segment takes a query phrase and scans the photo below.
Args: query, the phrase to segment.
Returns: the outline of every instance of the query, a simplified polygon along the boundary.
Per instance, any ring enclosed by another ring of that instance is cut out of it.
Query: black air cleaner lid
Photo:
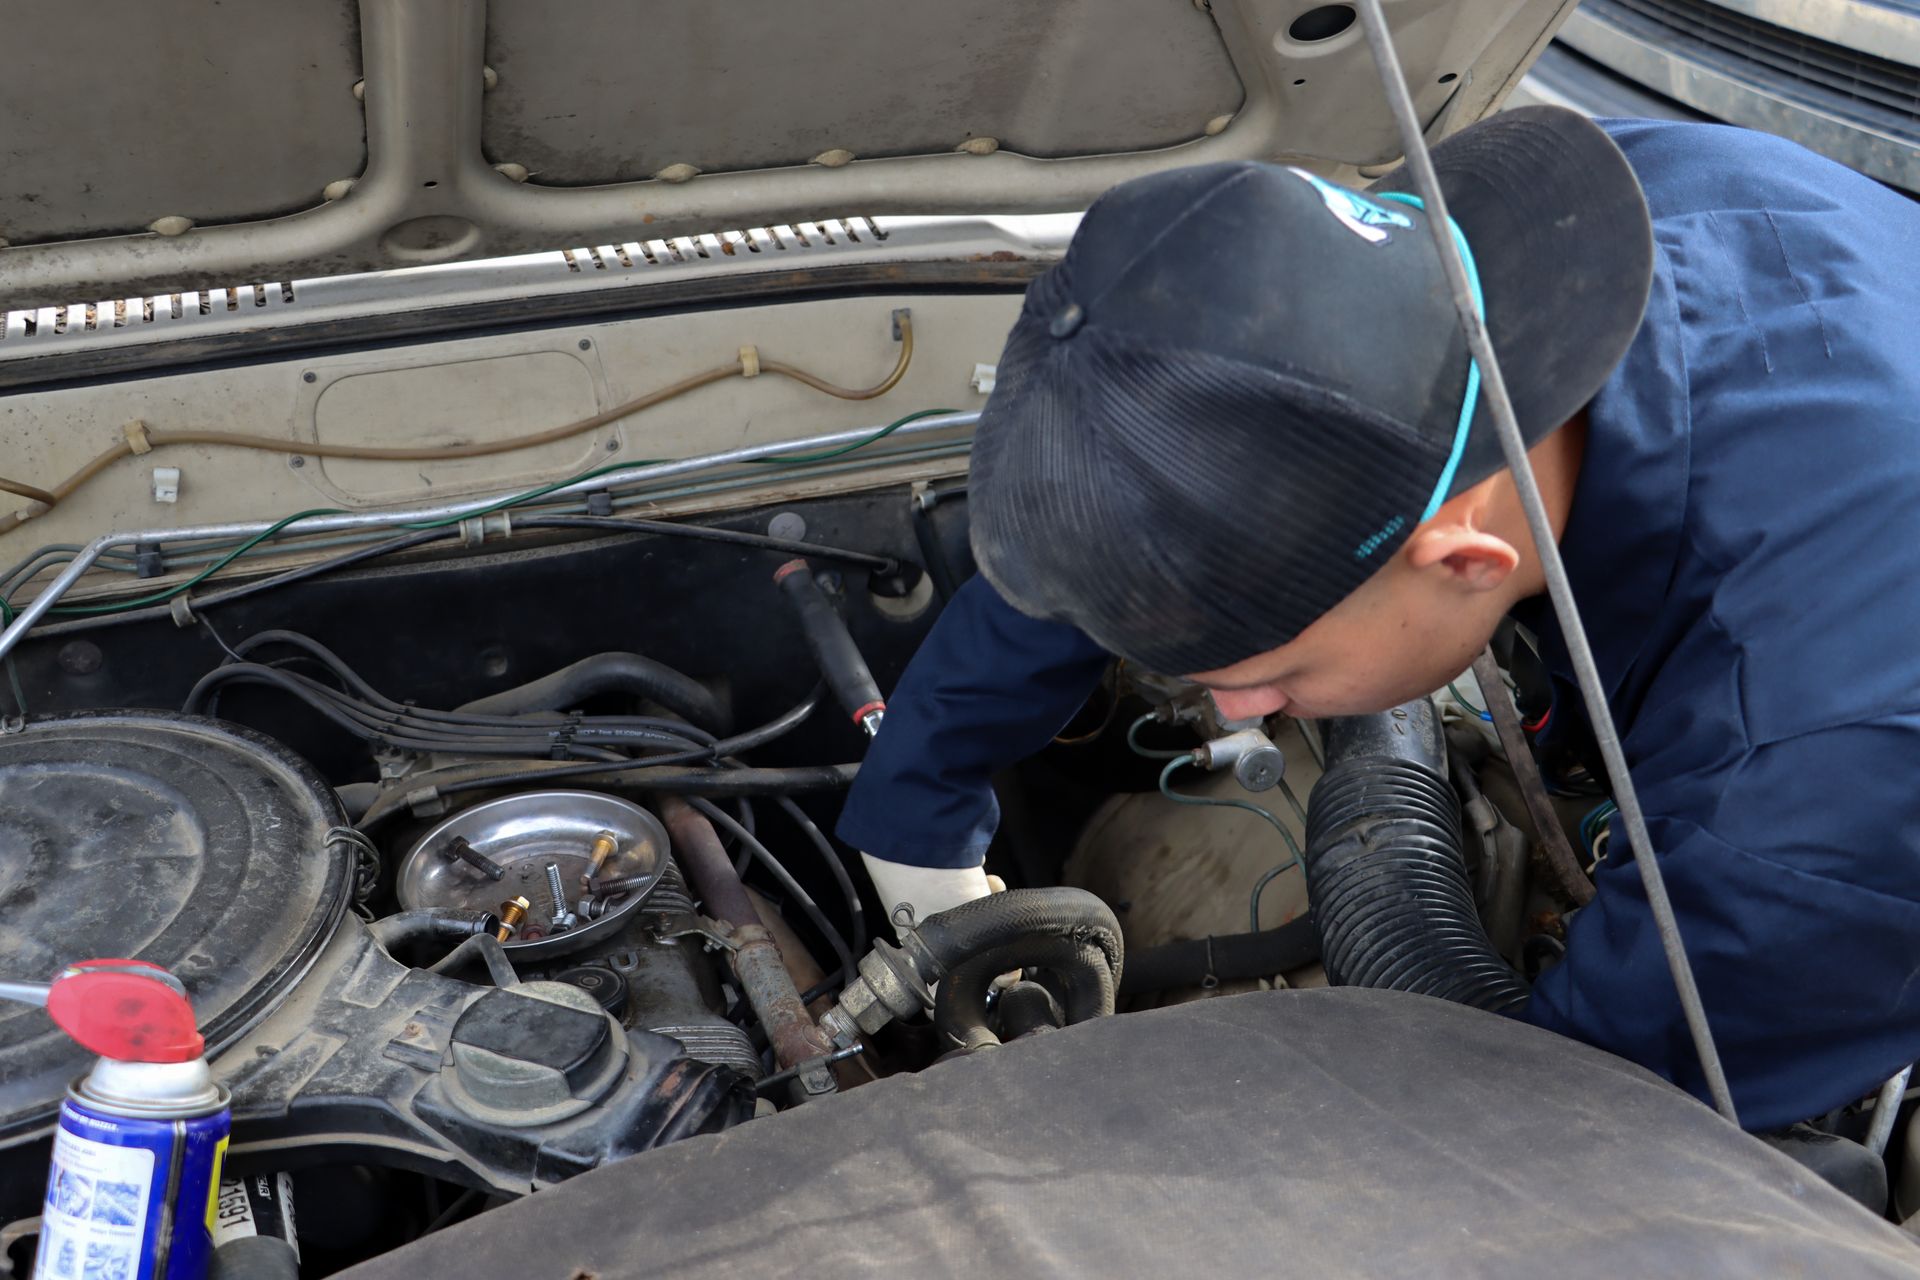
[[[45,981],[67,962],[98,957],[133,957],[163,965],[184,982],[211,1054],[280,1002],[328,939],[348,904],[352,851],[345,845],[326,846],[326,831],[344,821],[333,794],[309,765],[270,738],[218,721],[158,712],[80,714],[41,720],[0,739],[0,976]],[[85,1070],[89,1057],[55,1028],[43,1009],[0,1003],[0,1144],[49,1123],[69,1082]]]

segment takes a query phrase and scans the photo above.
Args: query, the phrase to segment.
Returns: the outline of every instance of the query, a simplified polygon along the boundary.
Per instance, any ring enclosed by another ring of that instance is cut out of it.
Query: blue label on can
[[[203,1280],[212,1250],[210,1234],[220,1166],[231,1126],[228,1111],[182,1120],[139,1118],[108,1114],[70,1098],[62,1105],[49,1174],[35,1274],[37,1280]]]

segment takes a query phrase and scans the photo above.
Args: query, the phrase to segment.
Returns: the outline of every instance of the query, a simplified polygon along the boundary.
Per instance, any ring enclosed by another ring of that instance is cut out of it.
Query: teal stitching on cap
[[[1420,524],[1431,519],[1442,505],[1463,456],[1480,387],[1480,372],[1476,361],[1470,358],[1468,378],[1450,455],[1420,519]],[[1467,239],[1459,224],[1449,216],[1449,225],[1467,276],[1476,315],[1484,322],[1485,315],[1483,295],[1475,259]],[[1374,193],[1380,199],[1398,202],[1426,211],[1423,199],[1416,195],[1398,192]]]

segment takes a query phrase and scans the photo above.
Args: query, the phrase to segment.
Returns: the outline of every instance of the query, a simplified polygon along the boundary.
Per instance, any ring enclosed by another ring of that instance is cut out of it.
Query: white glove
[[[914,922],[923,921],[929,916],[989,894],[995,888],[981,866],[958,868],[931,868],[893,862],[862,852],[863,862],[896,934],[901,931],[895,908],[904,903],[911,907]]]

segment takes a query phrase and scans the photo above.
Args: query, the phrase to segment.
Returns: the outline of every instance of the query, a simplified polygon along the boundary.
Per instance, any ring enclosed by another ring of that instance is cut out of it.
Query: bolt
[[[303,468],[305,464],[305,458],[300,455],[295,455],[289,458],[288,463],[289,467],[296,470]]]
[[[588,893],[597,896],[611,896],[637,890],[648,886],[655,878],[652,874],[643,872],[631,875],[608,878],[592,877],[582,877],[583,885]]]
[[[586,351],[590,350],[592,345],[590,340],[584,338],[579,340],[578,347],[581,351]]]
[[[456,836],[440,849],[441,856],[451,861],[462,861],[477,869],[494,881],[503,879],[504,869],[476,849],[463,837]]]
[[[497,940],[504,943],[512,936],[520,922],[524,920],[531,905],[530,900],[523,896],[518,896],[501,904],[498,913],[501,922],[496,931]]]
[[[317,374],[311,371],[303,372],[302,378],[303,382],[310,384],[317,381]]]
[[[544,867],[553,904],[551,923],[554,932],[558,932],[572,927],[576,922],[576,917],[568,908],[560,869],[558,863],[550,862]]]
[[[805,521],[797,512],[783,511],[775,515],[769,522],[768,529],[769,536],[794,541],[803,540],[807,535],[807,527]]]
[[[589,855],[589,865],[586,874],[588,878],[598,876],[608,861],[615,853],[618,847],[617,837],[613,831],[602,830],[596,834]]]

